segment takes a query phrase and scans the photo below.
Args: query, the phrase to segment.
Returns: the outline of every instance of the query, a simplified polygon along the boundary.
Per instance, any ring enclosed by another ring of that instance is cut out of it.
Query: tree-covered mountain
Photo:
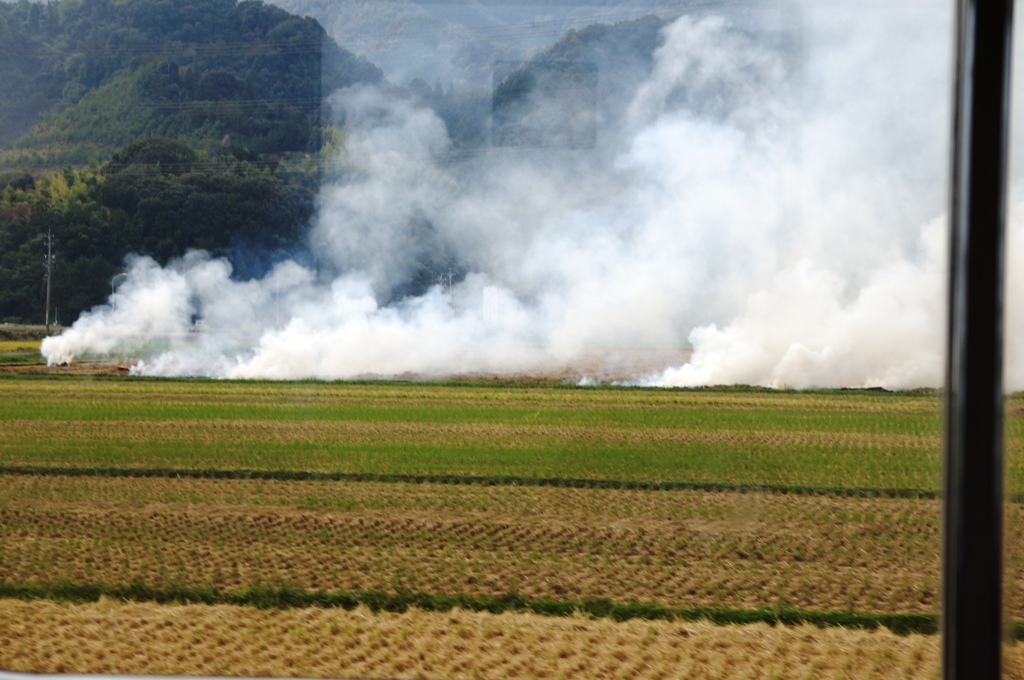
[[[21,0],[16,3],[0,3],[0,71],[7,86],[0,107],[0,168],[52,168],[107,158],[115,150],[141,136],[163,135],[207,148],[225,142],[263,153],[317,150],[324,97],[339,88],[359,82],[379,82],[381,70],[339,47],[315,20],[292,15],[281,8],[253,0],[52,0],[46,4]]]
[[[163,264],[195,247],[229,257],[239,278],[262,275],[269,265],[300,248],[319,187],[322,155],[334,152],[345,133],[324,114],[326,97],[344,86],[382,81],[380,69],[338,46],[314,19],[295,17],[283,9],[253,0],[51,0],[47,2],[0,3],[0,72],[6,85],[0,92],[0,321],[43,322],[45,238],[51,232],[56,249],[52,281],[54,305],[65,323],[104,300],[128,253],[150,255]]]
[[[592,24],[578,30],[572,29],[529,59],[502,61],[488,64],[490,83],[478,86],[431,84],[423,78],[413,77],[405,87],[407,94],[433,109],[445,123],[454,147],[458,151],[495,146],[589,148],[618,127],[638,85],[650,75],[654,52],[661,43],[661,32],[668,22],[655,14],[609,24]]]
[[[559,0],[555,2],[502,0],[267,0],[289,11],[316,18],[339,43],[380,65],[389,79],[403,85],[415,78],[421,78],[432,86],[439,82],[445,89],[454,84],[456,90],[491,85],[494,65],[527,60],[535,52],[551,44],[571,30],[579,30],[593,24],[612,24],[653,14],[666,19],[694,9],[691,0]],[[700,7],[717,4],[713,1]]]
[[[604,133],[618,128],[638,85],[651,74],[654,52],[661,43],[661,32],[667,22],[655,16],[648,16],[611,25],[597,24],[569,32],[557,42],[521,65],[510,67],[494,88],[492,102],[492,144],[499,146],[553,146],[581,148],[593,147]]]
[[[650,67],[663,21],[655,17],[573,30],[529,60],[480,61],[490,72],[486,83],[469,86],[415,78],[400,87],[384,83],[381,69],[337,46],[315,19],[298,17],[256,0],[52,0],[48,4],[0,1],[0,68],[10,86],[0,101],[0,203],[0,321],[42,322],[46,233],[54,236],[53,300],[64,323],[104,300],[128,253],[151,255],[162,265],[196,247],[229,258],[239,279],[262,275],[271,264],[302,249],[306,226],[313,214],[325,155],[333,154],[344,141],[344,124],[327,120],[325,98],[338,89],[357,83],[383,83],[391,93],[433,108],[447,126],[456,156],[494,145],[588,146],[613,121]],[[437,271],[459,271],[459,263],[428,245],[416,250],[420,276],[400,290],[413,296],[435,282]],[[360,0],[346,0],[338,6],[378,7],[385,17],[398,6],[444,19],[440,6],[406,0],[369,4]],[[482,1],[472,3],[481,22],[499,9]],[[430,224],[410,233],[429,233]]]

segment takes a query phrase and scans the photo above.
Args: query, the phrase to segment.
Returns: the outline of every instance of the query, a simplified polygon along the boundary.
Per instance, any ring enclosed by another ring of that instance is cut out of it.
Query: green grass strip
[[[915,488],[883,488],[745,484],[718,482],[699,482],[515,476],[479,476],[475,475],[331,472],[288,470],[104,467],[11,465],[0,465],[0,475],[159,478],[177,478],[241,480],[306,481],[335,481],[497,486],[533,486],[590,489],[611,489],[665,491],[688,490],[762,493],[863,498],[898,498],[939,499],[939,491]],[[1015,495],[1011,500],[1021,502]]]
[[[792,626],[801,624],[871,630],[884,627],[899,635],[938,633],[939,615],[906,613],[874,614],[834,611],[810,611],[791,608],[734,609],[722,607],[681,608],[638,602],[617,603],[604,598],[575,601],[528,598],[516,593],[495,597],[465,595],[432,595],[423,593],[368,591],[337,592],[309,591],[288,585],[260,586],[234,591],[176,585],[166,588],[154,588],[140,583],[112,586],[62,581],[51,584],[26,584],[0,583],[0,597],[27,600],[44,599],[79,603],[97,601],[102,597],[130,601],[166,604],[226,604],[271,609],[314,607],[352,609],[362,604],[375,612],[403,612],[410,608],[443,612],[456,608],[500,614],[506,612],[526,612],[547,616],[569,616],[579,612],[596,617],[624,621],[632,619],[686,621],[706,621],[719,625],[739,625],[757,623]],[[1024,622],[1013,622],[1010,632],[1018,640],[1024,639]]]

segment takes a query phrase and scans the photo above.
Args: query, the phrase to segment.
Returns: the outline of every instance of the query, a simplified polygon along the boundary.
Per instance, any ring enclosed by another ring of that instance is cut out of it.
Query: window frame
[[[950,178],[950,246],[945,417],[943,518],[942,671],[945,678],[999,678],[1001,671],[1002,619],[1003,465],[1003,299],[1012,40],[1012,0],[958,0],[956,9],[952,158]]]

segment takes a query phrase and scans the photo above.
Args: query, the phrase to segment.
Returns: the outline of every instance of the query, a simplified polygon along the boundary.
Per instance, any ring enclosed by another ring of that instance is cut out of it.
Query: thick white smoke
[[[743,383],[793,387],[878,385],[895,388],[940,384],[945,290],[945,202],[952,39],[949,8],[938,4],[867,12],[804,8],[797,27],[772,28],[774,38],[735,28],[726,18],[682,18],[667,28],[650,78],[639,86],[622,130],[602,130],[598,150],[493,150],[453,164],[444,125],[431,111],[369,88],[339,93],[338,105],[346,111],[345,181],[324,189],[311,243],[325,264],[317,273],[287,262],[262,281],[233,282],[228,264],[195,253],[162,270],[145,257],[132,262],[127,280],[106,305],[86,314],[62,336],[45,340],[42,351],[51,364],[90,354],[118,352],[140,358],[142,374],[286,378],[414,375],[431,378],[462,373],[542,370],[642,350],[655,357],[693,347],[690,362],[635,378],[653,386]],[[441,283],[420,297],[402,297],[410,263],[421,252],[447,253],[470,270],[462,281]]]

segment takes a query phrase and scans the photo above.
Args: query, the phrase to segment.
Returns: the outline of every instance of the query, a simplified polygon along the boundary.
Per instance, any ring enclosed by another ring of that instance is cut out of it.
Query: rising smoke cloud
[[[880,385],[891,388],[940,385],[944,333],[945,201],[951,32],[949,9],[938,4],[871,12],[802,8],[799,26],[772,26],[773,40],[726,17],[683,17],[667,27],[650,77],[637,88],[621,130],[603,130],[598,149],[492,150],[453,164],[444,125],[431,111],[375,88],[339,92],[335,105],[345,111],[347,128],[343,181],[325,188],[309,241],[322,262],[317,271],[286,261],[263,280],[232,282],[228,263],[195,252],[163,269],[145,257],[130,261],[127,279],[106,304],[90,311],[61,336],[44,340],[43,353],[52,364],[95,353],[139,358],[137,373],[248,378],[438,377],[464,373],[544,370],[637,350],[653,353],[693,349],[689,361],[632,377],[636,383],[667,386],[742,383],[784,387]],[[425,250],[449,252],[470,272],[461,281],[440,283],[418,298],[401,295],[417,255]]]

